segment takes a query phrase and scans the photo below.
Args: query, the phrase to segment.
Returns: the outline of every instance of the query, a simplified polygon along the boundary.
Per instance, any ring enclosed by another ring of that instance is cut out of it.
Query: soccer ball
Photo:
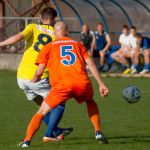
[[[141,96],[141,92],[140,91],[137,87],[133,86],[130,86],[126,87],[123,91],[123,98],[129,103],[135,103],[139,101]]]

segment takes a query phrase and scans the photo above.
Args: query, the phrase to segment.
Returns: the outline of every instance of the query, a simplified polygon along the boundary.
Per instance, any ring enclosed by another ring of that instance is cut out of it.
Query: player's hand
[[[101,84],[99,88],[100,88],[100,94],[102,98],[108,95],[108,88],[103,84]]]
[[[41,79],[37,77],[33,77],[30,81],[31,83],[35,83],[41,80]]]
[[[90,50],[90,56],[93,57],[93,50]]]

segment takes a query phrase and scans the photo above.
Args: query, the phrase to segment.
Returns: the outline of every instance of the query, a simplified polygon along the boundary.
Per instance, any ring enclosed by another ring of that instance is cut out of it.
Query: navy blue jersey
[[[103,50],[105,47],[107,43],[106,38],[107,31],[106,33],[105,31],[101,34],[99,34],[97,30],[95,33],[96,42],[96,46],[95,50],[98,51]]]
[[[150,39],[148,37],[144,37],[142,38],[141,47],[143,50],[148,49],[150,48]]]

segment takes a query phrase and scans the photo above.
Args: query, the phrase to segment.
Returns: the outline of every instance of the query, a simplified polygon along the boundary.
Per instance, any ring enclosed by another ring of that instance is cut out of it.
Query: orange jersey
[[[82,44],[70,38],[66,37],[64,37],[56,40],[46,45],[41,51],[38,57],[37,56],[36,64],[43,64],[47,65],[48,68],[50,73],[50,83],[53,88],[54,85],[61,84],[62,87],[64,82],[64,84],[66,84],[71,85],[78,82],[85,84],[90,82],[86,70],[85,59],[89,58],[89,56]]]

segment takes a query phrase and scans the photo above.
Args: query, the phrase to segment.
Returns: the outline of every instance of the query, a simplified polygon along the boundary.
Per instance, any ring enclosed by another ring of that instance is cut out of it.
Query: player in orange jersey
[[[39,129],[41,122],[42,118],[50,111],[60,104],[66,103],[65,102],[73,97],[79,103],[86,102],[87,106],[88,113],[95,130],[95,134],[96,140],[102,143],[108,143],[107,139],[102,132],[100,126],[100,122],[99,111],[96,103],[93,99],[93,91],[91,82],[87,74],[86,69],[86,64],[87,64],[91,72],[95,78],[99,85],[100,91],[102,98],[108,94],[108,90],[101,79],[97,69],[93,61],[89,56],[82,44],[79,43],[68,37],[68,30],[67,25],[63,22],[57,22],[54,27],[54,33],[57,39],[52,42],[46,45],[42,50],[37,58],[36,63],[39,66],[31,82],[35,82],[39,81],[41,77],[46,66],[47,66],[50,73],[50,83],[52,87],[47,97],[42,104],[38,111],[33,117],[31,121],[28,126],[27,132],[23,142],[19,146],[23,148],[29,146],[31,140],[35,132]],[[43,140],[48,142],[49,138],[48,137],[44,137]]]

